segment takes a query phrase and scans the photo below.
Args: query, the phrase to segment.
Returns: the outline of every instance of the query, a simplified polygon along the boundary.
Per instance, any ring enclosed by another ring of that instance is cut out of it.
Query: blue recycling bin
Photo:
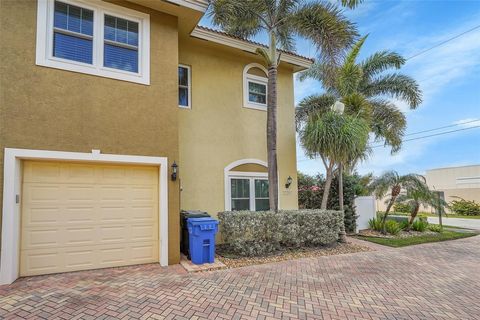
[[[188,218],[187,222],[189,235],[189,250],[192,263],[196,264],[213,263],[215,255],[215,236],[218,230],[218,221],[211,218]]]

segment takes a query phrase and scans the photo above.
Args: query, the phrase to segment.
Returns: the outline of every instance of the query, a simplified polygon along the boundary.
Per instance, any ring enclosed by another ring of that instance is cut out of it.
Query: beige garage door
[[[158,235],[158,168],[138,166],[125,166],[56,162],[41,162],[25,161],[23,175],[21,234],[21,250],[20,275],[25,276],[155,262],[159,262]]]

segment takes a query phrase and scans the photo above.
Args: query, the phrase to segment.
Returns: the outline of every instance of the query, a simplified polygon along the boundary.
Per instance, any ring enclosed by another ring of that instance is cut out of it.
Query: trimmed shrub
[[[222,212],[218,214],[220,228],[223,239],[225,251],[242,256],[259,256],[268,254],[285,247],[296,247],[317,246],[329,244],[337,241],[340,227],[343,222],[343,216],[342,212],[329,210],[302,210],[282,210],[277,213],[269,211],[256,212],[248,211]]]
[[[433,224],[429,224],[428,227],[429,230],[435,232],[439,233],[442,232],[442,227],[439,225]]]
[[[368,221],[369,227],[371,230],[380,231],[382,230],[382,226],[381,219],[373,218]]]
[[[411,229],[415,231],[422,232],[423,232],[427,229],[428,225],[428,222],[421,220],[415,220],[412,225]]]
[[[395,203],[393,207],[395,213],[396,212],[405,213],[409,213],[411,212],[411,208],[409,204],[405,203],[398,202],[396,203]]]
[[[473,216],[480,215],[480,204],[475,202],[475,201],[466,200],[458,197],[458,200],[454,200],[450,202],[450,207],[452,211],[456,214],[461,215]]]
[[[385,228],[387,232],[393,235],[397,235],[401,230],[401,227],[399,223],[395,221],[391,220],[387,220],[385,224]]]

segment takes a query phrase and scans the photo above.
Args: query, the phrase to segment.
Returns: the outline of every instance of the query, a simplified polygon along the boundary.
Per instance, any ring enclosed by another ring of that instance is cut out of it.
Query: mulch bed
[[[414,231],[412,230],[408,232],[406,231],[400,231],[400,233],[396,235],[386,234],[385,235],[378,231],[372,230],[366,229],[368,230],[361,230],[358,235],[363,236],[371,237],[384,238],[389,238],[393,239],[400,238],[405,238],[421,236],[426,235],[434,235],[438,234],[438,233],[428,230],[426,230],[423,232]]]
[[[335,245],[330,246],[306,248],[285,249],[285,250],[277,252],[271,255],[259,257],[238,257],[221,255],[217,255],[217,258],[226,265],[226,268],[234,268],[246,266],[270,263],[296,259],[334,255],[362,252],[373,251],[369,247],[351,243],[340,243]]]

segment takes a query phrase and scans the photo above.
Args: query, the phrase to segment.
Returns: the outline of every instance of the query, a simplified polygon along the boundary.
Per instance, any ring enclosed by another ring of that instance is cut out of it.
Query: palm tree
[[[400,149],[406,126],[406,119],[404,113],[392,102],[384,97],[389,97],[406,102],[411,109],[417,108],[422,100],[421,90],[415,80],[405,75],[397,73],[384,73],[390,69],[400,69],[406,60],[395,52],[385,51],[377,52],[361,62],[355,63],[358,55],[367,37],[365,36],[355,44],[345,58],[342,64],[338,66],[321,61],[316,63],[308,70],[301,74],[300,79],[312,78],[321,81],[326,93],[319,95],[313,95],[302,100],[296,110],[297,131],[302,127],[311,112],[327,112],[335,101],[339,100],[345,104],[345,113],[362,117],[369,123],[371,132],[376,140],[384,140],[384,143],[392,148],[393,153]]]
[[[390,196],[387,207],[382,219],[382,232],[386,233],[385,227],[385,223],[390,210],[398,197],[402,189],[411,190],[419,188],[426,183],[425,179],[423,176],[416,174],[399,175],[397,171],[389,171],[384,173],[379,177],[377,178],[371,183],[370,188],[374,193],[377,199],[383,199],[390,191]]]
[[[364,154],[368,139],[369,128],[367,123],[363,119],[347,115],[343,115],[334,111],[330,111],[326,113],[311,114],[306,124],[300,132],[300,142],[310,158],[320,157],[324,164],[326,171],[326,178],[323,196],[321,204],[321,209],[326,209],[334,170],[339,163],[346,163],[352,159],[360,156]]]
[[[268,70],[267,117],[267,150],[270,205],[270,209],[277,211],[278,207],[277,139],[277,70],[280,60],[281,51],[277,49],[293,50],[295,46],[294,36],[299,36],[311,40],[321,53],[323,59],[339,56],[344,48],[349,45],[357,34],[355,26],[344,17],[341,10],[333,4],[319,0],[280,0],[276,1],[254,0],[210,0],[212,21],[216,25],[221,27],[227,33],[244,38],[250,38],[262,32],[266,32],[269,39],[268,48],[258,47],[255,51],[263,58]],[[342,5],[353,8],[362,0],[341,0]]]
[[[397,197],[396,201],[403,203],[408,204],[411,209],[410,216],[406,230],[409,231],[419,211],[421,205],[427,206],[432,204],[433,196],[432,191],[428,187],[426,183],[422,182],[417,184],[410,185],[408,190],[406,194],[402,194]]]

